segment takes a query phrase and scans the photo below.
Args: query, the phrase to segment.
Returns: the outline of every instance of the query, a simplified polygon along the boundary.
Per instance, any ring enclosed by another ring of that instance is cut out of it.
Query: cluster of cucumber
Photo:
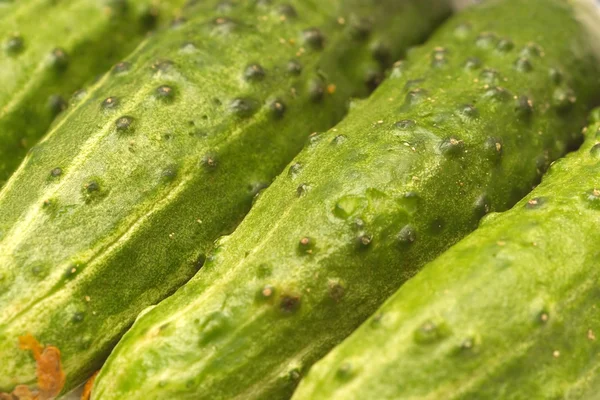
[[[489,0],[449,18],[450,0],[71,0],[0,1],[0,361],[0,400],[55,399],[84,384],[82,399],[595,399],[598,386],[600,327],[596,223],[600,222],[600,111],[589,112],[600,99],[600,67],[595,34],[579,13],[582,0]],[[43,13],[48,23],[34,22]]]

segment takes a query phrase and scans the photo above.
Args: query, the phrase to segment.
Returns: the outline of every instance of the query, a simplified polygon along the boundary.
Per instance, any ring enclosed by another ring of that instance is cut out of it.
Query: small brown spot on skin
[[[421,328],[422,331],[426,332],[430,332],[434,330],[435,330],[436,326],[432,323],[430,322],[426,322]]]
[[[112,97],[110,97],[104,100],[103,105],[106,109],[107,108],[113,107],[116,103],[116,98]]]
[[[212,167],[216,166],[216,159],[215,161],[212,157],[208,157],[206,160],[206,164],[210,167]]]
[[[53,50],[53,52],[52,54],[57,58],[65,58],[66,56],[66,54],[64,50],[58,48],[58,49]]]
[[[596,337],[593,331],[591,330],[593,329],[588,329],[587,336],[588,339],[592,341],[595,341],[596,339]]]
[[[113,71],[117,73],[122,72],[123,72],[129,69],[130,67],[129,63],[125,62],[119,62],[118,65],[117,63],[113,69]]]

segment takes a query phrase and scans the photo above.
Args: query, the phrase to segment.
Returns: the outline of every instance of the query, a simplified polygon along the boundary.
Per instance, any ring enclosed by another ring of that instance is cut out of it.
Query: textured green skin
[[[0,29],[0,117],[0,187],[23,160],[26,153],[46,132],[57,113],[66,106],[66,102],[73,92],[108,69],[112,64],[132,51],[142,40],[146,31],[155,26],[157,18],[166,22],[171,20],[175,11],[183,4],[184,0],[175,0],[158,2],[153,0],[127,0],[128,7],[125,12],[121,8],[126,2],[122,0],[77,0],[67,1],[45,0],[28,0],[1,6]],[[67,54],[68,60],[66,66],[58,67],[53,63],[52,52],[59,47]],[[23,49],[17,52],[10,52],[6,44],[15,34],[23,39]],[[56,103],[52,106],[52,98],[61,99],[65,104]]]
[[[482,194],[488,194],[493,210],[507,209],[526,193],[538,179],[543,164],[562,154],[568,141],[578,138],[593,93],[598,93],[596,63],[586,50],[584,34],[571,18],[568,9],[546,0],[511,0],[494,7],[474,9],[453,19],[423,48],[411,53],[406,70],[400,65],[370,98],[358,106],[334,129],[315,137],[284,173],[260,197],[249,214],[233,234],[222,239],[201,272],[175,294],[141,316],[116,347],[99,374],[93,394],[95,399],[270,399],[287,398],[308,368],[348,335],[419,268],[476,227],[481,213],[474,204]],[[478,70],[464,69],[465,58],[479,56],[484,66],[497,68],[503,75],[502,85],[515,94],[529,94],[535,105],[531,118],[517,117],[512,96],[505,103],[489,100]],[[548,75],[550,66],[565,71],[562,85],[570,85],[578,97],[570,112],[559,113],[551,103],[556,86]],[[475,37],[484,29],[512,37],[516,47],[507,53],[475,46]],[[522,47],[534,38],[546,53],[531,60],[534,70],[525,74],[512,67]],[[407,83],[422,78],[430,100],[405,102]],[[453,135],[464,140],[464,150],[453,156],[440,150],[441,140]],[[432,52],[438,46],[448,47],[446,66],[432,67]],[[462,104],[477,100],[479,118],[456,114]],[[413,244],[399,244],[399,234],[410,223],[417,233]],[[415,119],[415,130],[395,128],[396,120]],[[503,139],[501,158],[493,142],[491,148],[484,145],[490,136]],[[473,29],[460,39],[465,30],[456,27],[469,20]]]
[[[554,164],[540,186],[508,212],[486,217],[479,229],[439,257],[389,299],[374,315],[343,343],[313,367],[293,399],[515,399],[572,399],[597,398],[600,344],[596,337],[600,332],[599,248],[600,194],[592,194],[600,185],[600,155],[591,149],[600,140],[600,124],[596,123],[588,128],[588,139],[579,151]],[[535,208],[530,202],[535,199],[544,199],[544,203]]]
[[[34,362],[30,353],[18,349],[17,336],[30,332],[44,344],[57,346],[61,351],[69,389],[93,372],[142,309],[165,298],[195,274],[215,239],[232,230],[249,209],[255,193],[276,176],[302,147],[311,131],[328,129],[344,116],[350,96],[368,94],[365,76],[384,67],[373,58],[371,46],[382,41],[390,43],[390,58],[399,57],[408,46],[423,38],[445,14],[447,7],[424,13],[410,2],[371,0],[292,1],[299,16],[282,20],[278,8],[282,2],[257,6],[252,1],[214,7],[217,2],[201,2],[187,11],[188,22],[157,35],[144,43],[128,58],[131,68],[126,72],[107,74],[57,122],[50,133],[32,151],[0,193],[0,360],[0,390],[11,390],[16,384],[34,381]],[[372,17],[374,29],[366,40],[353,38],[353,19],[365,16]],[[325,37],[324,50],[313,49],[301,39],[303,30],[319,26]],[[325,93],[320,101],[311,100],[311,82],[319,76],[337,87],[334,94]],[[253,115],[239,115],[230,106],[237,97],[250,97],[260,106]],[[267,73],[262,81],[250,82],[242,78],[247,64],[259,61]],[[276,96],[288,106],[285,114],[277,119],[268,105]],[[117,131],[116,122],[124,116],[134,117],[133,131]],[[286,72],[287,61],[298,58],[304,68],[299,76]],[[157,88],[169,84],[173,98],[159,98]],[[110,96],[118,98],[117,106],[106,110],[101,104]],[[62,176],[51,177],[52,169],[62,168]],[[232,27],[227,21],[239,21]]]

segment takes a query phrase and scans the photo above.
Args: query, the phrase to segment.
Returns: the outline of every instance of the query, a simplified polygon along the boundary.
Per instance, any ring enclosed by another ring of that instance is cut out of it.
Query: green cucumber
[[[92,395],[96,399],[238,399],[287,398],[311,365],[346,337],[418,269],[475,228],[481,216],[491,210],[504,210],[518,201],[538,180],[547,163],[563,154],[569,143],[578,141],[589,105],[600,92],[598,65],[588,46],[589,37],[562,1],[534,0],[509,0],[480,6],[455,17],[422,48],[410,53],[408,64],[397,64],[391,75],[370,98],[353,108],[343,122],[324,134],[317,135],[268,189],[261,193],[252,210],[232,235],[222,238],[200,273],[176,293],[140,316],[109,357],[98,376]]]
[[[149,39],[87,92],[76,95],[75,104],[31,152],[0,193],[0,333],[0,390],[11,390],[15,385],[35,381],[35,364],[30,353],[18,349],[18,337],[29,333],[43,345],[59,348],[69,389],[94,372],[141,310],[171,294],[197,272],[214,240],[235,227],[250,207],[254,195],[274,178],[302,147],[310,132],[330,128],[345,114],[350,96],[367,94],[388,63],[426,35],[449,12],[445,1],[349,0],[298,0],[294,1],[217,1],[192,3],[172,28]]]
[[[30,0],[28,1],[0,4],[0,134],[0,187],[23,159],[26,153],[48,129],[55,116],[66,108],[69,96],[83,85],[105,71],[115,62],[126,55],[142,41],[145,33],[156,25],[157,19],[170,20],[184,0],[158,2],[151,0],[82,0],[66,1],[44,0]]]
[[[314,366],[295,394],[294,399],[478,399],[582,399],[586,393],[598,385],[600,343],[595,336],[600,335],[598,247],[600,232],[594,227],[600,225],[600,119],[587,129],[588,140],[579,151],[554,164],[540,186],[511,210],[499,215],[490,215],[483,220],[480,228],[427,266],[388,300],[377,312],[343,343]]]

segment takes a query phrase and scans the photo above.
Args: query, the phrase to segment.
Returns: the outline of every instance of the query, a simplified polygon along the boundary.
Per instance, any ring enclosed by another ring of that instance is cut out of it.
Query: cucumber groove
[[[262,192],[252,210],[232,235],[222,238],[201,272],[175,294],[140,317],[116,347],[99,374],[93,394],[96,399],[176,398],[180,399],[287,398],[310,366],[359,326],[392,293],[423,266],[476,227],[483,214],[511,207],[536,185],[547,165],[581,140],[580,132],[590,105],[600,93],[597,66],[586,33],[563,1],[510,0],[488,3],[455,16],[421,48],[410,53],[407,62],[398,63],[387,80],[368,99],[352,108],[348,116],[333,129],[312,137],[307,146],[269,188]]]
[[[600,119],[586,129],[587,139],[581,149],[552,165],[541,185],[508,212],[487,216],[480,228],[443,254],[397,292],[366,322],[345,341],[315,365],[295,394],[294,399],[368,398],[387,399],[437,398],[460,399],[572,399],[595,398],[597,385],[600,321],[597,309],[600,298],[597,242],[600,236],[593,227],[600,223],[600,162],[598,149],[600,137]],[[600,108],[594,114],[600,116]]]
[[[79,384],[97,368],[118,339],[142,309],[163,299],[197,272],[216,238],[231,231],[250,208],[253,197],[298,153],[310,132],[328,128],[341,119],[352,96],[365,96],[390,60],[400,56],[409,45],[422,39],[447,12],[445,6],[422,14],[417,1],[334,0],[304,1],[282,2],[215,1],[190,3],[172,27],[151,37],[87,91],[73,98],[74,106],[58,120],[49,134],[33,150],[0,192],[0,304],[0,359],[11,361],[0,364],[0,390],[10,391],[15,385],[34,381],[34,365],[29,354],[19,350],[17,338],[29,332],[44,345],[52,345],[60,350],[67,381],[65,391]],[[408,24],[397,24],[396,16],[410,21],[420,14],[425,17]],[[373,3],[380,5],[374,14]]]
[[[0,19],[0,85],[4,88],[0,94],[0,186],[4,183],[22,160],[27,152],[47,130],[54,118],[68,106],[68,100],[72,93],[104,72],[115,62],[126,55],[138,45],[148,31],[171,20],[184,0],[157,3],[151,0],[131,0],[127,2],[107,0],[69,1],[32,0],[4,5]]]

